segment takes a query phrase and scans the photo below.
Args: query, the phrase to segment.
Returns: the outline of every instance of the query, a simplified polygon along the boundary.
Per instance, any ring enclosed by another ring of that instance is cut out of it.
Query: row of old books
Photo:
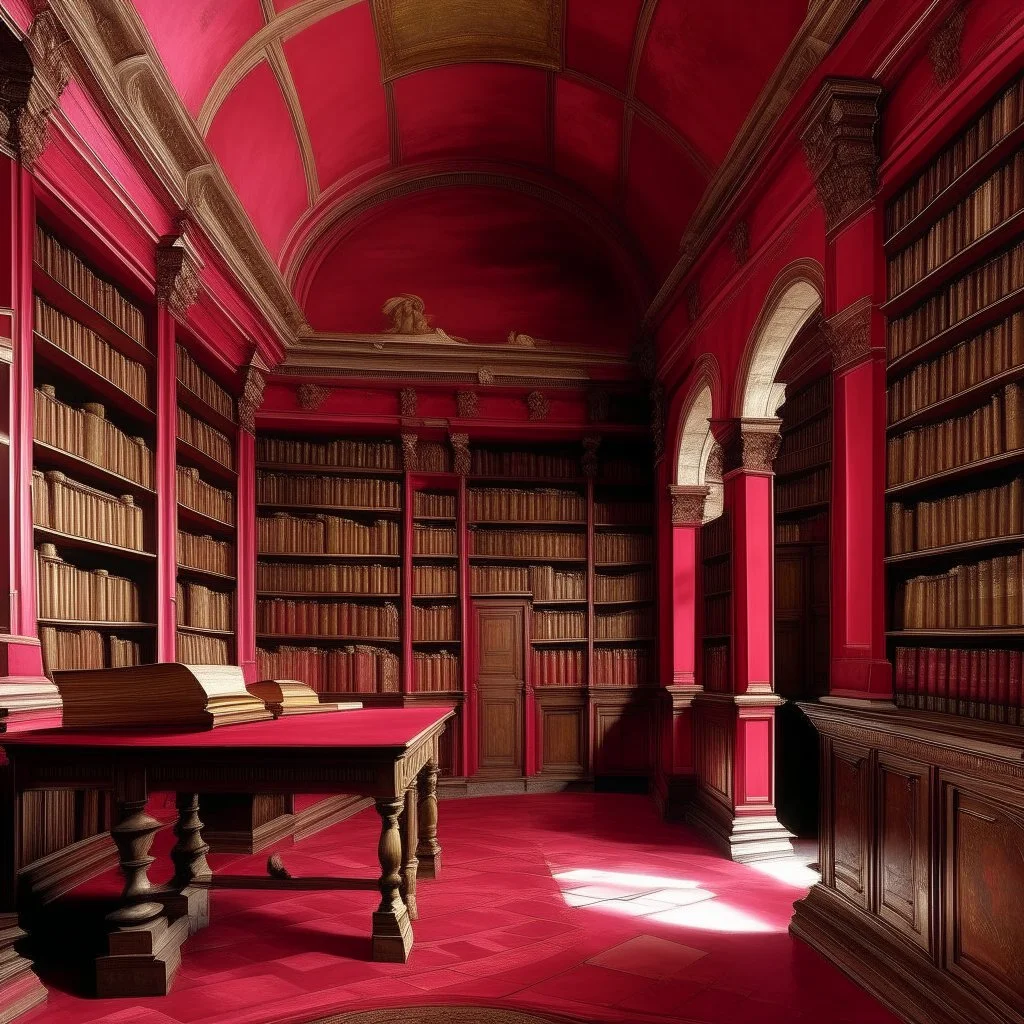
[[[178,631],[176,638],[176,657],[180,663],[190,665],[228,665],[230,661],[230,648],[227,639],[189,632]]]
[[[383,511],[398,511],[401,503],[401,489],[398,480],[371,476],[349,477],[334,475],[300,474],[262,471],[257,475],[257,501],[284,504],[339,506],[379,509]]]
[[[234,496],[230,490],[219,488],[205,481],[195,467],[187,466],[178,466],[176,472],[178,502],[200,513],[227,525],[233,525],[235,521],[235,511]]]
[[[831,440],[808,447],[781,451],[774,463],[774,470],[778,477],[802,472],[822,466],[831,461]],[[831,426],[829,419],[822,419],[814,422]]]
[[[453,641],[458,639],[458,610],[454,604],[432,604],[427,606],[417,605],[413,607],[412,612],[414,641]]]
[[[177,562],[181,566],[232,576],[235,569],[233,548],[229,542],[217,540],[208,535],[198,535],[179,530],[177,534]]]
[[[547,488],[526,489],[514,488],[482,488],[467,491],[469,519],[483,521],[521,521],[539,520],[586,523],[586,498],[577,492]]]
[[[780,456],[822,444],[831,440],[832,431],[830,417],[820,416],[806,421],[792,428],[788,428],[786,420],[783,420],[783,432],[779,452]]]
[[[38,614],[39,618],[104,622],[137,622],[140,618],[139,587],[134,581],[110,574],[106,569],[85,570],[62,560],[53,544],[42,544],[36,553],[37,591]]]
[[[471,567],[471,590],[473,595],[480,596],[510,594],[529,594],[531,589],[530,584],[529,568],[525,566],[475,565]]]
[[[774,490],[776,512],[786,512],[805,507],[824,503],[830,501],[831,475],[830,466],[825,465],[795,479],[776,481]]]
[[[177,371],[177,380],[186,388],[227,419],[234,420],[234,401],[230,393],[218,384],[214,378],[204,371],[183,346],[179,344],[176,347]]]
[[[579,600],[586,601],[586,575],[582,572],[568,572],[555,570],[551,565],[529,566],[530,590],[537,601]]]
[[[594,574],[594,598],[595,602],[638,601],[653,600],[653,578],[649,570],[618,575],[606,574]]]
[[[630,609],[612,612],[599,613],[595,615],[594,628],[595,639],[628,639],[645,638],[653,635],[654,629],[652,611],[646,609]]]
[[[143,438],[130,436],[107,420],[105,408],[100,403],[86,403],[80,410],[59,400],[53,385],[45,384],[34,391],[34,427],[36,439],[126,478],[145,487],[153,487],[153,454]]]
[[[653,510],[651,502],[629,501],[594,501],[594,522],[599,525],[648,525],[652,520]]]
[[[35,230],[34,259],[37,264],[51,277],[141,345],[147,347],[145,317],[143,311],[129,300],[114,286],[97,275],[73,252],[37,223]]]
[[[605,458],[601,463],[598,483],[617,484],[635,484],[639,485],[647,482],[649,478],[647,469],[643,459],[620,457]]]
[[[727,591],[714,594],[706,594],[704,602],[704,633],[708,636],[720,637],[730,635],[732,631],[731,610],[731,594]]]
[[[144,406],[149,406],[149,380],[146,368],[139,362],[124,355],[102,337],[36,296],[34,306],[34,329],[49,341],[80,362],[89,367]]]
[[[413,529],[413,554],[418,555],[455,555],[457,551],[457,534],[455,529],[417,523]]]
[[[819,513],[805,519],[787,522],[776,522],[775,527],[775,544],[802,543],[823,543],[828,541],[828,522],[826,513]]]
[[[957,714],[986,721],[1024,725],[1024,693],[1022,689],[1022,652],[1018,650],[1002,650],[971,648],[897,647],[895,652],[894,701],[900,707]]]
[[[709,596],[730,591],[732,586],[731,571],[731,566],[728,560],[711,561],[703,567],[703,582],[705,595]]]
[[[531,673],[533,684],[537,686],[552,686],[581,687],[586,685],[586,650],[579,648],[562,648],[558,649],[540,648],[532,651]]]
[[[911,287],[973,243],[1016,214],[1024,205],[1024,149],[997,169],[954,208],[932,223],[927,232],[889,259],[887,269],[888,294],[894,297]]]
[[[700,533],[702,559],[707,560],[722,557],[731,553],[732,547],[732,539],[729,512],[723,512],[723,514],[703,524]]]
[[[652,560],[654,556],[654,540],[650,534],[603,532],[595,535],[594,542],[594,557],[596,563],[635,562]]]
[[[730,668],[730,648],[728,643],[705,643],[703,650],[703,676],[701,682],[705,690],[709,692],[722,693],[731,689]]]
[[[891,502],[888,509],[889,549],[891,554],[900,554],[957,544],[1024,533],[1024,481],[1019,476],[1006,483],[977,491],[965,492],[914,504]]]
[[[474,449],[471,453],[471,471],[473,475],[524,479],[529,478],[570,478],[580,475],[581,467],[578,459],[565,455],[531,452],[483,449]]]
[[[78,669],[91,669],[129,667],[142,664],[141,644],[111,635],[105,636],[96,630],[86,629],[64,629],[51,626],[40,626],[40,641],[48,673]]]
[[[462,689],[460,662],[458,655],[448,651],[441,650],[432,652],[416,651],[413,655],[413,688],[415,692],[447,692],[458,691]]]
[[[366,605],[344,601],[324,601],[272,598],[257,600],[256,613],[257,629],[260,633],[304,636],[349,637],[398,640],[399,636],[399,612],[397,606],[389,601],[381,604]]]
[[[32,475],[33,520],[35,525],[71,535],[138,551],[144,550],[144,512],[131,495],[115,496],[88,486],[66,476],[62,471],[46,471],[34,471]]]
[[[992,396],[984,405],[968,413],[907,431],[889,439],[887,443],[887,479],[889,487],[906,483],[1024,447],[1024,392],[1019,384],[1012,383]]]
[[[330,467],[393,470],[399,468],[397,448],[393,441],[332,440],[327,442],[257,437],[257,458],[260,462]]]
[[[231,593],[214,590],[200,584],[177,582],[176,587],[177,619],[178,625],[210,630],[229,631],[233,629],[232,598]]]
[[[399,551],[399,527],[396,522],[383,520],[367,525],[343,517],[327,515],[309,516],[295,516],[284,513],[273,513],[269,516],[261,516],[257,519],[259,551],[269,553],[332,553],[348,555],[397,555]]]
[[[412,579],[413,595],[418,596],[456,596],[458,591],[457,572],[455,566],[427,564],[428,565],[414,565],[412,571]]]
[[[922,173],[897,195],[887,208],[887,232],[892,235],[924,210],[933,199],[1005,137],[1024,122],[1024,80],[1019,79],[1004,90],[953,142],[942,150]]]
[[[1015,368],[1024,366],[1024,312],[1018,311],[989,329],[928,360],[914,366],[910,372],[891,383],[888,390],[888,417],[891,424],[920,410],[951,398],[972,387]]]
[[[401,587],[398,566],[374,564],[349,565],[336,563],[316,565],[294,564],[256,561],[256,586],[259,591],[291,593],[324,593],[397,595]]]
[[[395,693],[400,689],[399,660],[394,651],[368,645],[357,644],[325,649],[313,647],[284,645],[271,649],[261,648],[257,649],[257,673],[260,678],[281,678],[296,679],[305,683],[318,693],[342,692],[361,693]]]
[[[612,648],[608,649],[594,649],[593,654],[593,686],[634,686],[650,684],[653,680],[653,660],[649,651],[643,649],[627,648]]]
[[[579,532],[566,532],[534,530],[486,529],[472,529],[471,534],[471,553],[475,555],[506,557],[567,558],[586,558],[586,534]]]
[[[536,640],[586,640],[586,613],[581,611],[559,611],[534,611],[531,618],[531,639]]]
[[[826,374],[791,396],[787,395],[785,402],[778,414],[788,424],[799,424],[808,419],[823,413],[831,407],[832,389],[831,378]]]
[[[896,586],[894,611],[899,629],[943,629],[1019,627],[1024,625],[1024,608],[1022,604],[1022,566],[1024,551],[956,566],[945,572],[911,578]]]
[[[177,434],[178,438],[203,452],[216,462],[229,469],[234,468],[234,455],[232,443],[226,435],[188,412],[179,406],[177,410]]]
[[[980,264],[943,287],[904,316],[890,320],[888,324],[888,347],[890,359],[895,359],[911,351],[1005,296],[1024,287],[1024,243],[1019,243],[1012,248]]]
[[[441,492],[415,491],[414,496],[414,515],[426,517],[449,518],[456,518],[456,497],[453,493]]]

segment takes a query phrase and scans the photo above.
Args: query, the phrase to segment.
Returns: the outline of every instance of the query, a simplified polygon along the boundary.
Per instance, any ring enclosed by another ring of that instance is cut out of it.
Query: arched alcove
[[[720,459],[716,460],[714,454],[718,447],[710,426],[714,411],[718,380],[717,365],[712,357],[704,356],[698,362],[693,375],[695,380],[691,390],[691,398],[680,414],[680,428],[677,436],[676,455],[675,484],[681,486],[708,486],[710,490],[705,506],[704,521],[715,518],[722,513],[723,499],[720,466]]]

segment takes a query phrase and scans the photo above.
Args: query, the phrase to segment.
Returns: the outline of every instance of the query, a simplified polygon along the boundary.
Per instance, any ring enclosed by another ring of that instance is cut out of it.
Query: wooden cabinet
[[[525,632],[526,606],[524,602],[477,602],[474,607],[475,647],[477,655],[478,749],[478,775],[490,778],[513,778],[524,773],[523,699],[525,684],[524,672],[526,636]]]

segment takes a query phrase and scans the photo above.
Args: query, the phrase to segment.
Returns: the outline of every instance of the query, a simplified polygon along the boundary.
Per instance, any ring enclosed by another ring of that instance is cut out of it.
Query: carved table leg
[[[407,910],[400,896],[402,856],[402,846],[398,823],[398,818],[403,808],[404,800],[378,800],[374,801],[382,824],[378,850],[381,874],[378,884],[381,894],[379,909],[373,915],[373,933],[372,956],[375,961],[406,963],[413,941],[412,929]]]
[[[148,854],[154,837],[161,824],[145,812],[147,796],[145,770],[140,769],[120,773],[115,781],[118,821],[111,831],[119,856],[121,870],[125,880],[122,895],[122,906],[106,917],[111,929],[108,939],[109,955],[96,958],[96,994],[102,998],[167,994],[180,961],[179,947],[189,931],[187,917],[169,926],[160,890],[154,889],[148,877],[148,869],[154,858]]]
[[[401,820],[401,837],[403,854],[401,894],[411,920],[418,920],[418,913],[416,899],[418,828],[418,811],[417,786],[415,780],[405,793],[404,810]]]
[[[209,925],[209,890],[204,886],[195,886],[194,882],[210,880],[211,871],[206,859],[209,847],[202,838],[203,822],[199,819],[199,794],[179,793],[175,796],[178,816],[174,829],[177,841],[171,852],[171,858],[176,870],[171,885],[172,892],[164,904],[174,917],[188,914],[190,934]]]
[[[435,761],[429,761],[420,774],[420,782],[418,808],[419,841],[417,850],[418,864],[418,874],[420,878],[432,879],[439,876],[441,868],[441,848],[437,840],[437,826],[438,816],[436,791],[437,787],[438,768]]]

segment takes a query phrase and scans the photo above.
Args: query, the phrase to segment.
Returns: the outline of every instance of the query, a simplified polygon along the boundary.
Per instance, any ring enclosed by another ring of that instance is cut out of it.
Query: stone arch
[[[710,492],[705,505],[705,521],[721,514],[723,500],[720,470],[714,474],[716,442],[711,430],[711,423],[718,400],[719,382],[717,363],[712,355],[706,353],[696,362],[692,375],[694,379],[689,396],[681,410],[675,450],[676,456],[674,483],[681,486],[709,486]],[[712,470],[711,478],[708,473],[710,466]]]
[[[818,261],[807,259],[794,262],[783,270],[772,285],[746,347],[745,357],[738,374],[734,408],[736,416],[747,419],[773,418],[785,399],[785,384],[775,380],[784,357],[802,328],[821,307],[823,292],[823,271]]]

